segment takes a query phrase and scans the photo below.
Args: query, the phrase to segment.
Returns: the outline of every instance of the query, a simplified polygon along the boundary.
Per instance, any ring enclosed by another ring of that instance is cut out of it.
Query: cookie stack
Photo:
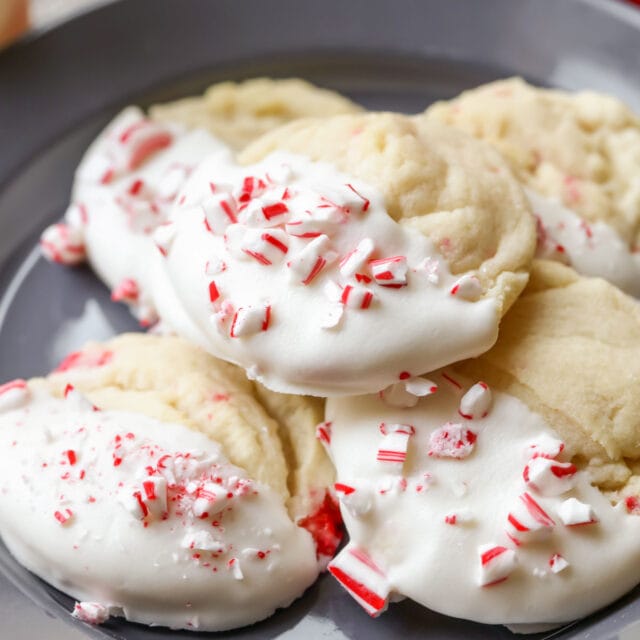
[[[517,79],[492,83],[414,116],[365,112],[344,98],[302,82],[259,80],[214,86],[202,97],[152,108],[149,117],[133,106],[121,113],[94,142],[79,165],[66,218],[42,234],[43,253],[53,261],[71,265],[86,261],[148,331],[85,346],[46,378],[0,386],[0,534],[26,568],[78,599],[74,616],[98,624],[112,615],[169,628],[224,630],[261,620],[301,595],[325,567],[370,615],[378,616],[402,596],[447,615],[520,629],[575,620],[615,600],[635,585],[640,574],[640,356],[640,313],[637,242],[640,235],[640,121],[612,97],[536,89]]]

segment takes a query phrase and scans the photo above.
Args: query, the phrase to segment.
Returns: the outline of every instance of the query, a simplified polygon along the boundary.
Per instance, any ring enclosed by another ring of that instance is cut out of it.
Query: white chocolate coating
[[[640,253],[632,251],[629,246],[611,226],[601,221],[589,223],[556,200],[544,197],[527,188],[527,195],[533,212],[538,217],[542,227],[538,247],[538,255],[568,263],[578,272],[588,276],[604,278],[624,291],[636,297],[640,297]]]
[[[458,412],[461,397],[473,382],[459,379],[460,390],[438,372],[430,377],[440,386],[435,394],[420,399],[414,408],[393,408],[376,396],[328,399],[327,418],[332,423],[330,450],[337,469],[342,514],[352,541],[348,548],[361,550],[380,569],[386,581],[381,588],[379,575],[372,581],[374,614],[384,611],[388,594],[400,594],[445,614],[491,624],[559,623],[579,618],[615,600],[640,581],[640,518],[627,513],[623,503],[615,507],[591,484],[585,472],[577,471],[570,487],[558,486],[544,495],[523,480],[523,470],[533,454],[556,454],[560,444],[549,424],[514,397],[493,392],[493,406],[485,418],[465,420]],[[430,456],[432,433],[448,422],[458,423],[478,435],[472,449],[465,458]],[[404,463],[381,461],[379,449],[384,437],[378,426],[384,421],[387,432],[394,423],[414,426],[415,432],[409,439]],[[343,556],[344,550],[332,564],[362,573],[362,566]],[[564,526],[563,520],[574,524],[595,514],[597,522],[580,526]],[[487,556],[488,564],[482,568],[479,555],[494,547],[505,547]],[[527,523],[529,531],[514,531],[514,524],[507,521],[510,513],[517,523]],[[507,532],[520,539],[521,546],[514,544]],[[571,452],[564,451],[558,458],[567,461]],[[574,502],[573,498],[589,506],[593,513]],[[547,513],[537,513],[531,499]],[[482,586],[505,577],[502,583]]]
[[[378,391],[408,374],[414,376],[458,360],[480,354],[493,344],[497,335],[498,312],[495,301],[485,296],[473,274],[453,276],[433,245],[425,236],[396,224],[386,213],[381,196],[371,187],[337,172],[331,165],[277,152],[255,166],[238,167],[226,153],[217,153],[204,160],[190,178],[171,214],[171,235],[154,299],[161,318],[178,333],[195,341],[216,356],[239,365],[273,391],[314,395],[339,395]],[[265,184],[250,194],[242,187],[248,177]],[[166,281],[171,283],[173,292],[166,292]]]
[[[106,610],[140,623],[186,629],[221,630],[242,626],[264,618],[302,594],[319,572],[312,535],[292,522],[281,497],[268,487],[252,481],[243,470],[229,464],[216,442],[184,426],[159,422],[140,414],[112,411],[94,411],[79,393],[72,391],[65,400],[57,400],[32,384],[20,407],[0,414],[0,534],[15,557],[32,572],[81,601],[97,604],[103,618]],[[145,482],[152,481],[156,499],[147,499]],[[146,503],[146,517],[140,499]]]

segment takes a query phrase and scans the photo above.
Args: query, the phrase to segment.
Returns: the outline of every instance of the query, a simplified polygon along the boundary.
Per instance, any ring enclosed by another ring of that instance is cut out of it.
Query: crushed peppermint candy
[[[577,469],[574,464],[559,462],[553,459],[541,457],[536,457],[529,461],[523,472],[523,478],[528,487],[536,491],[544,496],[557,496],[570,490],[575,484]]]
[[[468,457],[473,451],[477,438],[477,434],[470,429],[458,423],[453,423],[449,422],[432,432],[430,439],[430,447],[427,455],[435,457],[461,459]]]
[[[105,623],[110,618],[110,608],[99,603],[93,602],[76,602],[71,616],[88,624],[97,625]]]
[[[560,519],[565,526],[576,526],[589,525],[597,523],[598,519],[591,505],[582,502],[577,499],[572,497],[562,502],[556,509],[556,511]]]
[[[329,571],[361,606],[365,609],[370,616],[377,617],[387,609],[391,587],[384,573],[368,555],[365,551],[350,542],[327,567]]]
[[[480,567],[479,582],[481,587],[491,587],[506,581],[517,565],[517,559],[516,552],[503,546],[487,544],[489,545],[481,545],[478,549],[478,553],[480,557]]]
[[[49,261],[69,266],[73,266],[82,263],[86,258],[86,249],[83,234],[80,228],[63,223],[58,223],[48,227],[41,236],[40,241],[40,246],[43,256]]]
[[[460,416],[468,420],[475,420],[483,418],[487,416],[491,407],[492,399],[491,391],[486,383],[482,382],[478,382],[471,387],[461,398],[458,412]]]

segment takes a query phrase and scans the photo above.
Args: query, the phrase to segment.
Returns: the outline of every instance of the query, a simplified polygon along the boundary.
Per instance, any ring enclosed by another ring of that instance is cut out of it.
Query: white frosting
[[[0,533],[12,553],[31,571],[82,602],[75,615],[96,623],[106,619],[109,613],[142,623],[187,629],[220,630],[242,626],[264,618],[302,594],[319,574],[312,535],[292,522],[281,499],[272,489],[251,480],[244,471],[228,463],[219,446],[203,435],[180,425],[163,423],[139,414],[93,410],[79,393],[70,392],[65,400],[57,400],[34,388],[20,407],[0,414]]]
[[[138,107],[128,107],[114,119],[87,150],[76,172],[72,195],[72,203],[65,215],[65,225],[54,225],[44,232],[41,243],[45,254],[51,260],[73,265],[85,256],[77,247],[83,242],[91,266],[112,291],[113,299],[130,304],[133,312],[143,324],[152,324],[157,318],[149,292],[150,275],[157,270],[158,251],[150,234],[167,219],[170,207],[186,179],[197,163],[212,152],[226,147],[204,130],[189,131],[177,125],[159,125],[148,120]],[[124,144],[121,137],[131,130],[138,138],[128,138]]]
[[[381,195],[372,187],[337,172],[331,165],[284,153],[273,154],[256,166],[238,167],[227,152],[209,156],[192,175],[171,214],[172,231],[161,229],[166,248],[165,273],[161,275],[153,297],[161,318],[176,331],[198,342],[216,356],[237,364],[274,391],[318,395],[337,395],[376,391],[398,381],[486,351],[496,340],[498,315],[494,299],[479,299],[482,293],[478,280],[470,274],[453,277],[431,241],[395,223],[386,213]],[[166,281],[172,284],[173,292],[167,292]]]
[[[511,624],[558,623],[579,618],[615,600],[640,581],[640,516],[628,514],[623,503],[615,507],[590,483],[588,475],[565,464],[570,452],[563,451],[550,425],[513,396],[493,392],[493,405],[485,418],[464,419],[459,412],[461,398],[472,382],[457,379],[460,389],[438,372],[431,376],[438,385],[437,393],[419,400],[415,408],[394,408],[377,396],[329,399],[324,434],[337,469],[337,491],[351,542],[330,567],[374,615],[383,611],[392,595],[398,593],[442,613],[481,622]],[[406,447],[406,461],[380,457],[380,447],[388,437],[383,434],[404,425],[404,432],[414,429]],[[522,476],[526,465],[544,453],[558,456],[556,483],[550,481],[543,466],[532,465],[528,484]],[[452,447],[433,452],[433,434],[444,430]],[[345,574],[363,578],[366,590],[345,578]],[[462,427],[444,428],[448,422]],[[460,448],[465,455],[455,457]]]
[[[634,252],[612,227],[602,222],[588,223],[556,200],[546,198],[530,190],[526,191],[532,210],[539,220],[539,233],[538,256],[558,260],[569,264],[580,273],[588,276],[604,278],[626,292],[636,297],[640,297],[640,253]]]

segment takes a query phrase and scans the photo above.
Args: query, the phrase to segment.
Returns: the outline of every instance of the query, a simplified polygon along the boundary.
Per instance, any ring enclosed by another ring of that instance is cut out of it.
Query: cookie
[[[387,389],[380,395],[328,399],[324,436],[337,470],[336,488],[351,541],[330,564],[330,571],[371,615],[380,615],[394,595],[403,595],[441,613],[485,623],[517,625],[566,622],[584,616],[618,598],[637,584],[640,566],[640,501],[636,496],[639,422],[636,398],[640,377],[632,350],[640,347],[640,313],[634,301],[603,280],[582,278],[564,265],[542,261],[534,263],[529,286],[504,318],[498,343],[485,355],[433,373],[410,385]]]
[[[150,294],[150,278],[158,250],[151,237],[152,232],[166,222],[169,211],[182,185],[199,161],[214,151],[225,152],[226,147],[204,130],[189,130],[178,124],[160,125],[149,120],[138,107],[128,107],[115,118],[89,147],[76,171],[70,205],[65,214],[63,222],[52,225],[42,233],[40,244],[44,256],[54,262],[73,266],[87,259],[95,272],[109,288],[114,301],[126,303],[143,326],[153,325],[158,319]]]
[[[571,263],[580,273],[604,277],[636,296],[640,295],[640,260],[637,255],[640,238],[640,187],[636,176],[640,173],[640,119],[625,105],[614,97],[590,91],[571,93],[533,87],[518,77],[491,83],[465,92],[451,101],[436,103],[426,110],[427,119],[452,125],[492,144],[507,158],[519,178],[531,191],[532,206],[540,218],[542,235],[541,256],[558,258]]]
[[[241,82],[224,82],[212,85],[202,96],[190,97],[168,103],[155,105],[150,108],[150,115],[155,121],[168,123],[179,122],[194,128],[203,128],[235,150],[239,150],[263,134],[292,120],[304,117],[326,117],[343,113],[355,113],[363,109],[338,93],[315,86],[301,79],[283,79],[255,78]]]
[[[0,511],[0,531],[9,548],[26,567],[80,601],[77,616],[102,618],[117,614],[137,622],[185,629],[220,630],[242,626],[271,615],[276,608],[286,606],[312,583],[341,540],[333,500],[327,491],[334,471],[315,438],[315,424],[322,416],[322,403],[302,398],[279,398],[256,388],[237,367],[216,360],[179,338],[129,334],[103,344],[95,343],[70,356],[48,378],[8,383],[0,388],[3,463],[0,478],[4,499]],[[16,483],[15,478],[27,474],[28,483]]]
[[[172,290],[154,297],[161,317],[178,334],[190,336],[216,356],[238,364],[274,391],[322,396],[376,391],[392,383],[487,350],[496,338],[499,318],[523,288],[535,243],[535,229],[520,188],[496,152],[455,131],[396,114],[371,114],[297,122],[261,139],[244,152],[243,160],[265,156],[255,164],[240,166],[219,155],[206,159],[189,179],[172,214],[160,281],[171,283]]]

